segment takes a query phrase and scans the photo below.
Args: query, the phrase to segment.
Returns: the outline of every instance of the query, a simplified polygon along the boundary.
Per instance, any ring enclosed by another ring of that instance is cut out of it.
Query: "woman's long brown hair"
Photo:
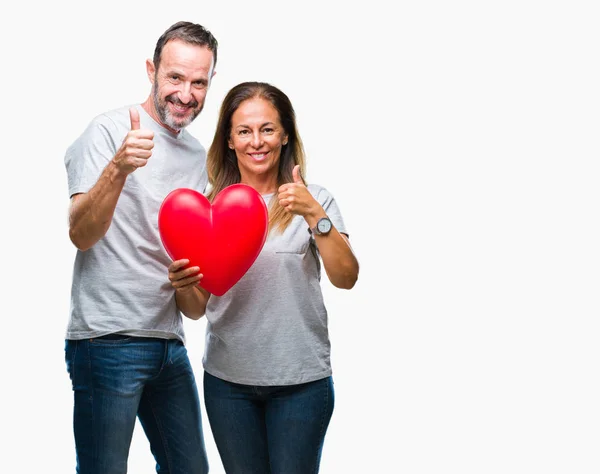
[[[228,143],[231,132],[231,121],[234,113],[244,101],[257,97],[269,101],[277,111],[285,133],[288,138],[287,144],[282,146],[277,181],[277,187],[293,181],[292,171],[295,165],[300,165],[300,176],[305,176],[305,155],[303,145],[297,129],[295,111],[287,95],[271,84],[260,82],[243,82],[232,88],[227,94],[221,106],[217,125],[214,137],[208,152],[207,164],[208,176],[211,189],[207,198],[212,202],[218,193],[229,185],[240,183],[241,177],[235,151],[229,148]],[[279,203],[275,195],[270,201],[269,210],[269,231],[276,228],[280,233],[285,230],[294,216],[286,211]]]

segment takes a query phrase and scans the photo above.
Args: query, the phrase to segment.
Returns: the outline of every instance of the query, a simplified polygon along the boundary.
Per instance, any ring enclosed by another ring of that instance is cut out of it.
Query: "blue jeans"
[[[129,450],[137,415],[150,443],[150,447],[156,461],[156,473],[183,474],[204,474],[209,471],[203,438],[198,390],[186,350],[181,341],[116,335],[110,335],[99,338],[66,341],[65,355],[74,393],[74,415],[73,422],[77,459],[77,474],[126,474]]]
[[[253,386],[231,383],[204,372],[204,396],[206,409],[214,439],[227,474],[311,474],[318,473],[325,433],[332,415],[334,404],[333,382],[331,377],[299,385],[285,386]]]

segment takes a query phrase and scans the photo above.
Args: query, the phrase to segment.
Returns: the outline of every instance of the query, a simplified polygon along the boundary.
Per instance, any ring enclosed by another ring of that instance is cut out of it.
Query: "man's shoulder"
[[[106,111],[101,113],[97,115],[93,118],[92,122],[103,124],[111,123],[118,126],[126,125],[126,126],[130,124],[129,109],[132,105],[124,106]]]
[[[71,148],[76,148],[90,142],[101,143],[103,140],[113,142],[127,132],[127,128],[128,112],[128,107],[121,107],[121,108],[109,110],[98,114],[91,119],[84,130],[75,140],[71,145]]]
[[[112,142],[120,141],[127,132],[130,126],[128,107],[121,107],[121,108],[109,110],[101,113],[93,117],[88,124],[85,130],[75,143],[82,141],[87,141],[91,140],[93,141],[97,140],[101,137]]]

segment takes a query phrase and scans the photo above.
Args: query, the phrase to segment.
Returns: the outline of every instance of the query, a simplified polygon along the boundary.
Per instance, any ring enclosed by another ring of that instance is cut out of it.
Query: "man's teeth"
[[[185,105],[173,104],[173,107],[178,110],[184,111],[188,109],[189,107]]]

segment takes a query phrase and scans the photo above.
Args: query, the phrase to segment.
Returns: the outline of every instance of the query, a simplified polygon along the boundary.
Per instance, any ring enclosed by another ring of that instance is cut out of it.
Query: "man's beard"
[[[155,87],[153,95],[153,100],[158,116],[162,123],[175,130],[180,130],[190,124],[199,114],[202,110],[203,106],[198,108],[198,103],[194,98],[187,104],[185,104],[178,99],[175,93],[167,96],[164,100],[160,98]],[[167,102],[188,107],[192,109],[192,114],[184,118],[180,118],[172,114],[168,107]]]

